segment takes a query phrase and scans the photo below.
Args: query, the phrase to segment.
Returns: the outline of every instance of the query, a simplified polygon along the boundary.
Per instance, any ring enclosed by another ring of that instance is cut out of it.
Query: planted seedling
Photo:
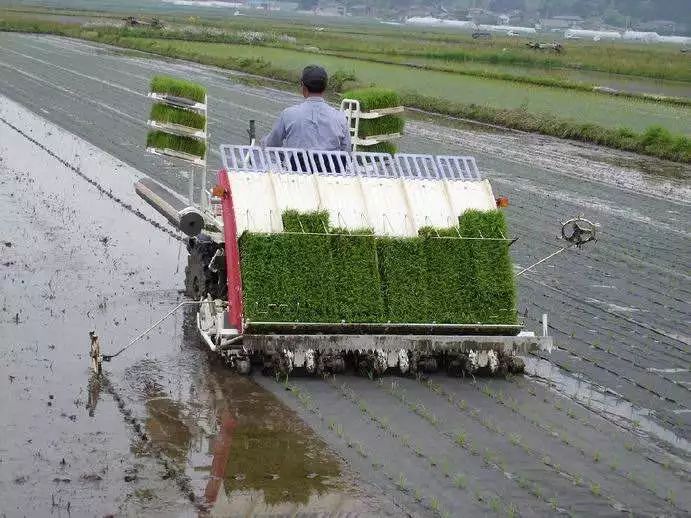
[[[464,474],[460,474],[460,473],[455,475],[454,480],[454,484],[457,488],[461,489],[465,489],[467,486],[467,478]]]
[[[466,432],[462,431],[458,431],[455,436],[455,440],[456,444],[463,448],[465,448],[467,444],[467,439]]]

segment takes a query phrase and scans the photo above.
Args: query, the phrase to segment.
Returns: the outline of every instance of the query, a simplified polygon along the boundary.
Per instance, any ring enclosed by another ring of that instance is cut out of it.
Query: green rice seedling
[[[465,489],[467,486],[467,479],[466,475],[458,473],[454,477],[454,486],[460,489]]]
[[[389,141],[385,141],[369,146],[358,146],[357,150],[362,152],[381,153],[385,153],[393,155],[397,152],[398,148],[395,144]]]
[[[506,241],[472,240],[465,242],[470,249],[469,256],[471,260],[459,266],[466,278],[472,279],[473,290],[468,292],[464,306],[474,322],[505,324],[517,324],[516,303],[516,288],[514,272]],[[468,210],[459,219],[460,234],[465,237],[504,238],[509,236],[503,212],[497,210],[485,212]]]
[[[150,86],[150,91],[161,94],[166,94],[191,100],[202,103],[205,101],[206,93],[206,88],[199,84],[189,81],[168,76],[154,76],[151,81]]]
[[[355,444],[355,448],[359,455],[364,458],[368,458],[366,457],[368,456],[361,443],[357,442]]]
[[[471,258],[469,242],[457,239],[443,239],[446,238],[458,238],[459,232],[458,228],[438,229],[425,228],[420,230],[423,251],[425,255],[427,295],[429,308],[429,320],[441,323],[467,323],[473,321],[472,311],[470,304],[475,294],[475,289],[472,284],[473,280],[468,274],[466,266]]]
[[[543,495],[542,490],[539,486],[535,484],[530,488],[529,492],[538,499],[542,499]]]
[[[673,490],[669,489],[666,496],[666,499],[670,504],[675,505],[676,498]]]
[[[595,451],[593,454],[593,460],[596,464],[597,463],[601,460],[601,455],[599,451],[600,450],[595,450]]]
[[[301,212],[289,209],[283,212],[282,217],[283,228],[285,232],[328,234],[330,221],[329,215],[328,211]]]
[[[499,497],[495,495],[490,498],[489,503],[490,508],[493,512],[498,513],[501,508],[501,501]]]
[[[512,433],[510,436],[510,442],[515,446],[520,444],[521,442],[521,437],[520,435],[516,433]]]
[[[483,460],[486,465],[490,465],[493,464],[494,458],[494,453],[487,448],[485,448],[483,452]]]
[[[379,109],[397,107],[401,105],[401,98],[395,91],[381,88],[367,88],[348,91],[344,93],[344,98],[358,100],[362,111],[366,112]],[[374,119],[360,119],[358,136],[362,138],[403,132],[405,124],[404,118],[397,115],[388,115]],[[389,141],[372,146],[360,147],[362,151],[387,153],[394,154],[398,148]]]
[[[402,491],[406,491],[407,484],[407,480],[403,473],[400,473],[399,476],[397,483],[398,488]]]
[[[418,503],[420,503],[421,502],[423,497],[419,488],[415,488],[414,493],[414,500]]]
[[[369,111],[386,108],[401,106],[402,103],[400,95],[394,90],[382,88],[364,88],[347,91],[343,95],[344,98],[358,100],[362,111]]]
[[[506,513],[509,518],[514,518],[518,516],[518,508],[515,503],[514,505],[513,503],[506,507]]]
[[[373,119],[360,119],[358,136],[362,138],[400,133],[403,133],[405,125],[405,121],[402,117],[395,115],[388,115]]]
[[[150,131],[147,136],[147,147],[159,149],[168,149],[185,153],[204,158],[206,153],[206,143],[202,141],[193,138],[173,135],[159,131]]]
[[[556,496],[554,496],[550,498],[550,504],[553,511],[557,511],[558,507],[558,501]]]
[[[420,238],[383,238],[377,240],[377,250],[382,287],[388,320],[395,322],[423,323],[427,321],[426,273],[425,256]]]
[[[590,486],[590,490],[592,494],[596,496],[600,496],[601,494],[601,489],[600,485],[596,483],[592,483]]]
[[[196,129],[203,130],[206,125],[206,117],[196,112],[159,103],[155,103],[152,107],[149,118],[155,121],[164,123],[175,124]]]
[[[430,506],[433,511],[438,512],[440,508],[440,503],[439,499],[435,496],[433,496],[431,500]]]
[[[281,321],[334,322],[336,317],[333,312],[334,286],[333,281],[333,266],[329,235],[270,234],[255,234],[246,232],[240,238],[239,243],[243,277],[243,293],[246,312],[249,319],[256,321]]]

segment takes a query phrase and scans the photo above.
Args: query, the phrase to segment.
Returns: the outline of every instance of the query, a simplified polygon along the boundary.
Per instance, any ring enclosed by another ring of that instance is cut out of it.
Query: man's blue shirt
[[[263,147],[282,147],[332,151],[351,151],[351,137],[346,117],[344,113],[328,105],[322,97],[309,97],[303,102],[284,110],[272,130],[262,141]]]

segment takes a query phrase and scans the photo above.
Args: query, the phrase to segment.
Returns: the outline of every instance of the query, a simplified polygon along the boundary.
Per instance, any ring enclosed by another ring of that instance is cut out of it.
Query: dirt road
[[[558,221],[582,213],[602,224],[601,241],[592,249],[565,254],[559,261],[536,269],[520,279],[521,310],[532,329],[543,312],[550,312],[551,330],[560,348],[542,361],[534,357],[529,366],[533,377],[502,380],[461,381],[438,376],[429,381],[384,379],[290,380],[287,386],[260,377],[255,381],[295,410],[355,469],[370,495],[386,492],[394,513],[467,515],[490,514],[548,515],[558,512],[587,516],[616,514],[629,509],[640,515],[685,515],[691,507],[688,493],[691,415],[689,360],[689,167],[524,134],[470,130],[456,123],[422,119],[410,124],[403,146],[408,151],[474,155],[497,193],[510,196],[512,206],[507,211],[511,230],[521,237],[512,249],[516,263],[524,267],[555,250]],[[116,175],[101,175],[128,203],[137,204],[126,194],[131,177],[143,173],[182,193],[185,179],[172,165],[142,154],[148,103],[144,96],[150,75],[164,71],[198,79],[210,89],[212,147],[222,142],[244,142],[247,120],[256,118],[262,132],[280,109],[296,100],[291,94],[264,87],[252,88],[228,79],[228,72],[185,63],[160,61],[137,55],[121,55],[107,48],[58,38],[0,34],[0,93],[111,154],[133,169],[120,184]],[[177,241],[140,218],[141,235],[111,215],[91,228],[91,236],[121,231],[120,238],[100,247],[119,258],[108,274],[121,280],[107,284],[132,287],[152,274],[161,284],[149,286],[153,293],[122,299],[109,294],[106,317],[92,323],[122,341],[124,317],[135,334],[169,307],[158,302],[178,300],[181,283]],[[113,386],[132,383],[131,394],[146,390],[130,380],[149,378],[130,369],[143,362],[153,362],[171,405],[181,405],[184,427],[196,429],[203,408],[217,435],[224,412],[208,402],[228,399],[208,396],[195,414],[191,403],[200,400],[188,387],[218,395],[209,378],[230,395],[235,378],[220,373],[193,344],[194,338],[182,320],[163,330],[160,345],[145,358],[134,350],[114,377]],[[18,345],[2,365],[28,365],[18,352],[29,343],[47,347],[46,337],[61,336],[47,324],[42,336],[13,326],[35,307],[50,307],[42,298],[47,287],[25,300],[13,291],[3,324]],[[36,126],[34,139],[60,151],[68,162],[85,169],[90,158],[51,140]],[[47,239],[74,250],[91,250],[92,243],[61,223],[63,240]],[[24,138],[7,124],[19,117],[17,109],[5,103],[0,110],[0,134]],[[150,262],[141,261],[142,237],[167,241]],[[99,315],[99,299],[87,289],[90,296],[74,310]],[[63,335],[82,347],[87,328]],[[87,385],[84,359],[74,383]],[[145,396],[131,397],[146,414]],[[198,499],[204,482],[190,482]],[[368,502],[359,497],[351,505],[358,511]],[[177,378],[192,380],[176,391]],[[179,493],[183,478],[167,490]],[[0,463],[6,485],[14,483]],[[105,267],[91,262],[83,272]],[[121,207],[113,199],[99,203]],[[144,206],[141,214],[154,217]],[[25,221],[25,234],[33,234]]]

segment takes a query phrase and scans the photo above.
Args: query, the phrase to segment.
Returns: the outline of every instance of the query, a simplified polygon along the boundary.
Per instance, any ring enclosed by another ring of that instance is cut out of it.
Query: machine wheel
[[[196,239],[190,239],[188,246],[189,255],[188,258],[188,264],[185,270],[185,291],[187,296],[195,300],[199,300],[209,295],[214,299],[218,299],[223,298],[223,294],[226,281],[225,276],[223,271],[213,272],[209,269],[209,264],[217,249],[217,245],[213,242]]]

